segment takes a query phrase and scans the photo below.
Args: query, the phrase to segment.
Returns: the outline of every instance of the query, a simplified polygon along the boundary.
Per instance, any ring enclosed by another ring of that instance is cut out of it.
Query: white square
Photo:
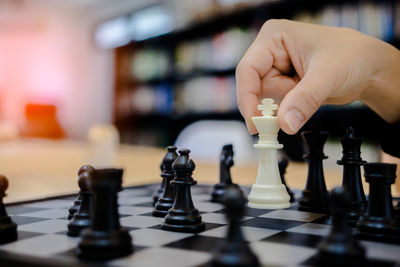
[[[291,232],[306,234],[318,235],[322,236],[326,236],[330,233],[331,229],[331,226],[329,225],[320,224],[310,223],[306,223],[286,230],[286,231]]]
[[[199,211],[204,212],[213,212],[221,210],[224,208],[223,205],[215,203],[207,202],[197,202],[199,203],[195,203],[195,206]]]
[[[310,222],[319,218],[325,216],[325,214],[308,212],[293,210],[274,210],[276,211],[269,212],[265,214],[259,216],[259,217],[268,218],[297,221],[306,222]]]
[[[0,250],[8,251],[14,253],[20,253],[26,255],[49,257],[55,254],[67,251],[77,246],[77,240],[68,237],[64,235],[43,235],[21,240],[1,246],[0,245]]]
[[[118,197],[120,198],[136,196],[145,196],[149,194],[149,190],[145,189],[136,189],[130,190],[128,189],[124,189],[124,190],[118,193]]]
[[[143,214],[148,213],[153,211],[153,208],[149,207],[128,206],[119,206],[118,210],[120,214],[133,215]]]
[[[113,266],[130,266],[134,267],[136,266],[141,267],[146,266],[150,267],[154,266],[173,267],[179,267],[196,266],[204,264],[210,261],[212,255],[209,253],[197,251],[193,251],[181,249],[170,248],[164,247],[156,247],[154,248],[146,249],[138,251],[124,258],[111,261],[109,264]]]
[[[317,250],[312,248],[296,246],[285,244],[270,242],[264,242],[261,241],[257,242],[249,243],[254,252],[258,257],[261,263],[261,265],[266,266],[274,265],[279,266],[298,266],[304,261],[309,258],[313,255],[316,254]]]
[[[26,224],[18,226],[18,230],[23,231],[51,234],[59,232],[67,231],[68,229],[67,224],[68,226],[69,221],[68,220],[64,220],[52,219],[53,220],[48,220],[27,224]]]
[[[400,252],[399,247],[398,245],[382,243],[378,242],[368,241],[361,241],[360,244],[366,248],[367,257],[370,258],[386,260],[400,261]]]
[[[157,246],[161,246],[166,244],[194,235],[190,233],[183,233],[173,232],[156,229],[137,229],[139,230],[134,230],[130,232],[132,237],[134,245],[153,247]]]
[[[205,213],[201,215],[202,219],[204,222],[222,224],[227,224],[226,215],[221,213]],[[242,220],[242,221],[250,219],[254,217],[245,216]]]
[[[279,230],[268,229],[251,227],[246,226],[242,226],[241,228],[245,239],[250,242],[258,241],[278,233],[282,231]],[[227,236],[227,231],[229,226],[225,225],[226,226],[223,226],[206,231],[199,234],[200,235],[215,237],[220,238],[226,238]]]
[[[147,216],[129,216],[127,217],[121,218],[120,221],[121,225],[127,227],[131,227],[144,228],[154,226],[160,224],[165,219],[163,218]]]
[[[67,217],[69,213],[67,209],[51,209],[47,210],[32,212],[21,214],[18,216],[23,216],[41,218],[45,218],[54,219]]]
[[[192,198],[195,202],[200,201],[198,202],[203,201],[207,201],[211,200],[211,195],[209,194],[192,194]]]
[[[128,197],[124,198],[121,198],[119,202],[120,205],[130,205],[141,204],[154,201],[153,200],[152,197]]]
[[[56,200],[51,200],[45,201],[35,202],[23,205],[22,207],[28,207],[47,208],[68,208],[73,205],[73,200],[71,201],[72,200],[54,199]]]

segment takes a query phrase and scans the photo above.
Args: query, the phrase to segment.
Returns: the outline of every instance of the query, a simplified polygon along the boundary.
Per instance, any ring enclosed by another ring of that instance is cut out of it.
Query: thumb
[[[286,95],[282,101],[277,114],[279,124],[282,130],[288,134],[295,134],[319,108],[329,96],[330,90],[326,85],[329,84],[328,77],[322,77],[326,75],[312,75],[312,73],[307,73],[299,83],[290,91]]]

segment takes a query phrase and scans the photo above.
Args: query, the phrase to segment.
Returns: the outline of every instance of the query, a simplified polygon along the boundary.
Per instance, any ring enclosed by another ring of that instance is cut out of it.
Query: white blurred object
[[[98,124],[100,125],[95,125],[90,128],[88,136],[89,142],[89,150],[87,162],[92,165],[96,168],[103,167],[113,167],[115,161],[115,157],[116,151],[119,145],[119,134],[117,128],[111,124]]]
[[[253,142],[252,138],[243,122],[235,121],[203,120],[191,124],[184,129],[179,135],[175,143],[178,148],[187,148],[191,150],[191,157],[196,161],[218,163],[222,147],[227,144],[232,144],[234,148],[234,160],[237,164],[253,162],[256,160],[257,156],[253,148]]]

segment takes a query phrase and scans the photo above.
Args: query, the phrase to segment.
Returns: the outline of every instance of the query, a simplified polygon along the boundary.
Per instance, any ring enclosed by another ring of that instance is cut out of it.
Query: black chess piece
[[[197,183],[192,177],[192,174],[195,168],[195,164],[189,157],[190,150],[186,149],[179,149],[179,155],[173,164],[173,169],[176,177],[170,182],[176,186],[176,198],[173,206],[169,211],[164,221],[161,225],[161,229],[170,231],[196,233],[205,230],[205,223],[203,222],[198,210],[194,206],[191,195],[191,187]]]
[[[92,195],[87,185],[88,181],[93,174],[93,172],[83,171],[79,176],[78,183],[82,197],[81,203],[79,209],[73,216],[69,224],[68,223],[68,228],[67,235],[69,236],[76,237],[80,235],[82,230],[90,226],[90,214],[92,198]]]
[[[400,242],[400,223],[394,214],[394,212],[391,191],[391,184],[395,183],[396,173],[396,164],[378,163],[368,163],[364,165],[364,175],[369,185],[369,199],[366,213],[362,216],[360,218],[357,224],[357,229],[356,234],[359,238],[363,239],[396,243]]]
[[[229,223],[229,227],[227,233],[227,237],[222,245],[215,250],[213,258],[211,262],[211,266],[216,267],[255,267],[260,266],[258,258],[251,250],[248,244],[244,239],[241,231],[240,224],[245,212],[246,200],[240,188],[236,186],[229,186],[226,191],[223,201],[225,205],[226,213],[226,217]]]
[[[365,262],[365,250],[352,235],[352,231],[347,222],[347,215],[350,204],[350,196],[348,191],[340,186],[332,190],[330,196],[331,202],[332,226],[331,231],[318,245],[318,253],[317,258],[319,266],[364,266]]]
[[[290,197],[290,201],[292,204],[295,200],[295,198],[294,194],[287,185],[284,177],[286,172],[287,167],[289,162],[287,158],[283,158],[278,161],[278,163],[279,171],[281,179],[282,184],[286,187],[286,190],[288,194]]]
[[[355,227],[360,217],[366,210],[367,205],[367,201],[365,196],[361,179],[361,175],[360,166],[365,164],[367,162],[362,160],[360,155],[361,153],[360,149],[363,138],[355,137],[354,130],[351,126],[346,129],[346,136],[340,139],[343,148],[342,155],[342,159],[337,161],[337,164],[343,165],[343,175],[342,186],[345,190],[349,192],[350,204],[347,215],[348,221],[350,226]]]
[[[154,207],[160,198],[161,198],[164,191],[165,181],[166,179],[161,175],[162,178],[162,180],[160,184],[160,188],[154,193],[153,198],[153,205]],[[162,162],[160,165],[161,174],[164,172],[164,168]]]
[[[302,135],[308,146],[309,150],[303,157],[308,160],[308,174],[306,188],[302,191],[302,195],[299,201],[298,209],[302,211],[318,212],[329,213],[329,194],[327,190],[324,177],[322,160],[327,158],[323,152],[323,147],[328,137],[328,133],[324,131],[306,131],[302,133]]]
[[[68,220],[70,220],[72,219],[74,214],[79,210],[82,200],[82,194],[81,189],[78,194],[78,195],[77,199],[74,200],[74,204],[69,209]],[[94,170],[94,168],[90,165],[83,165],[78,171],[78,178],[79,180],[79,175],[84,172],[93,172]]]
[[[176,192],[174,187],[171,183],[171,181],[175,176],[172,166],[173,162],[175,161],[178,156],[176,152],[177,148],[174,146],[167,146],[167,152],[162,161],[163,169],[161,176],[165,179],[163,193],[162,197],[157,202],[153,211],[152,215],[158,217],[164,217],[167,215],[168,211],[173,205],[175,200],[175,196]]]
[[[220,181],[219,183],[214,185],[213,191],[211,193],[211,201],[213,202],[217,202],[221,203],[223,201],[223,197],[225,193],[228,186],[233,184],[232,181],[231,176],[230,169],[234,164],[233,155],[234,157],[233,147],[232,143],[227,145],[223,146],[220,157]]]
[[[80,241],[76,252],[79,257],[100,260],[106,260],[119,257],[130,254],[133,250],[132,239],[127,230],[120,226],[118,208],[117,192],[121,189],[123,169],[97,169],[89,180],[89,188],[93,195],[93,206],[91,214],[91,224],[89,228],[85,229],[82,233]]]
[[[6,191],[8,187],[8,180],[4,175],[0,175],[0,244],[8,243],[17,240],[18,236],[17,230],[17,226],[12,220],[10,216],[8,216],[3,199],[6,195]]]

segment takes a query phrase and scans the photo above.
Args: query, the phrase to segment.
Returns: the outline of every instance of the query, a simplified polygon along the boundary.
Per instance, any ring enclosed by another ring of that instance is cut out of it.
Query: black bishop
[[[176,189],[176,198],[173,206],[169,211],[164,221],[161,225],[161,229],[170,231],[196,233],[205,230],[205,223],[203,222],[198,210],[194,206],[191,195],[191,187],[197,183],[192,177],[192,174],[195,168],[195,164],[189,157],[190,150],[186,149],[180,149],[178,157],[173,164],[173,169],[175,174],[175,178],[171,183],[175,185]]]

